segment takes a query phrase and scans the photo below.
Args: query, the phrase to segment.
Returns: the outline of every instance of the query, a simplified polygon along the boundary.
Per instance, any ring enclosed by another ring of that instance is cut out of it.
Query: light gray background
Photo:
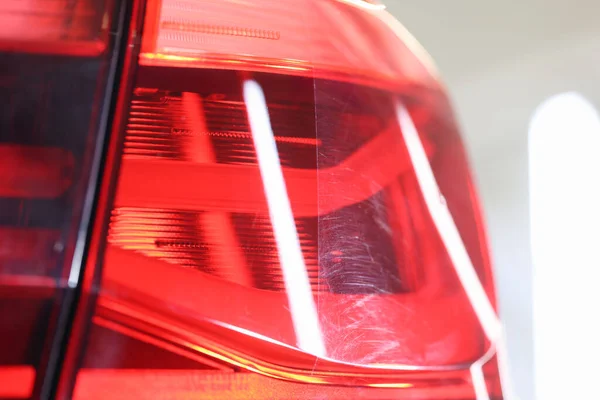
[[[566,91],[579,91],[600,109],[600,0],[503,0],[499,1],[455,0],[384,0],[390,10],[416,37],[434,58],[448,87],[461,123],[477,179],[486,214],[495,265],[501,312],[506,328],[513,390],[521,400],[534,399],[531,284],[532,274],[529,240],[529,219],[527,137],[529,121],[536,107],[549,96]]]

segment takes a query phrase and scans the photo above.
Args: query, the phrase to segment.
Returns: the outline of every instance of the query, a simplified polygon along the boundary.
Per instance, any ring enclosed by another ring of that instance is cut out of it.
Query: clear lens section
[[[490,399],[501,397],[493,358],[497,321],[493,304],[493,285],[477,206],[462,145],[445,95],[419,58],[397,36],[403,30],[384,13],[349,1],[240,2],[201,0],[149,2],[142,51],[127,116],[119,175],[103,253],[101,289],[75,394],[86,399],[100,386],[148,399],[146,379],[162,382],[166,398],[179,398],[175,393],[192,392],[199,398],[208,398],[215,378],[224,384],[213,391],[228,398],[300,398],[299,383],[332,384],[302,392],[302,398],[413,398],[474,398],[485,392]],[[151,361],[144,355],[150,347],[156,353]]]

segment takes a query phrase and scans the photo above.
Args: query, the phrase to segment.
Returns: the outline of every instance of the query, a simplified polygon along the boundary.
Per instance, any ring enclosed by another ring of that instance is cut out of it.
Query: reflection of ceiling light
[[[321,357],[325,356],[325,345],[305,263],[284,178],[264,93],[261,86],[256,81],[245,81],[244,86],[244,97],[248,114],[248,118],[255,147],[260,171],[263,180],[265,195],[268,203],[271,222],[273,227],[290,307],[290,311],[298,341],[298,347],[308,353]]]
[[[339,1],[361,7],[366,9],[373,10],[382,10],[386,8],[386,7],[381,0],[339,0]]]
[[[592,105],[578,93],[565,93],[550,98],[539,107],[532,118],[529,135],[530,200],[531,234],[533,265],[533,320],[536,390],[538,399],[587,398],[596,391],[596,361],[600,355],[600,314],[595,310],[600,301],[598,286],[600,279],[600,117]]]

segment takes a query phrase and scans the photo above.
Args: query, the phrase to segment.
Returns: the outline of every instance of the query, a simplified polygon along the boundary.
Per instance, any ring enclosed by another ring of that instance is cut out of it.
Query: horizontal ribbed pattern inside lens
[[[211,265],[208,261],[208,248],[202,241],[204,233],[200,221],[200,212],[182,212],[169,210],[134,208],[114,209],[111,221],[109,235],[109,241],[126,249],[140,252],[148,256],[161,258],[166,261],[188,267],[193,267],[210,272]]]
[[[255,281],[260,288],[270,290],[285,290],[285,287],[272,226],[268,217],[261,217],[245,214],[233,214],[233,219],[247,263],[252,268]],[[320,275],[318,263],[317,219],[313,218],[296,218],[296,226],[300,243],[304,257],[305,264],[313,291],[326,290],[327,286]]]
[[[256,164],[256,156],[251,133],[248,125],[244,103],[239,99],[230,100],[213,95],[201,100],[201,111],[195,104],[193,109],[204,115],[205,129],[199,130],[191,124],[189,117],[189,106],[183,93],[140,88],[135,91],[127,127],[124,155],[151,158],[185,159],[190,142],[201,136],[207,136],[213,149],[216,162],[224,164]],[[314,129],[311,125],[314,120],[313,111],[297,106],[275,105],[272,112],[273,124],[282,166],[297,168],[316,168],[316,147],[319,143],[314,134]]]
[[[213,225],[215,213],[203,212],[186,212],[173,210],[134,208],[119,208],[114,210],[111,219],[108,241],[127,250],[139,252],[149,257],[155,257],[176,265],[197,269],[201,271],[234,280],[225,273],[228,266],[220,264],[225,252],[240,251],[253,282],[253,286],[265,290],[286,290],[280,265],[277,247],[269,218],[245,214],[236,214],[224,213],[220,215],[232,226],[236,241],[240,246],[236,249],[227,248],[227,242],[219,238],[223,233],[218,225]],[[313,291],[323,290],[327,288],[319,274],[317,236],[317,220],[313,218],[297,218],[296,223],[299,237]]]
[[[208,211],[188,211],[122,207],[113,210],[109,233],[109,242],[126,250],[131,250],[184,267],[192,268],[238,283],[240,273],[250,276],[250,280],[247,284],[260,289],[279,291],[286,289],[272,224],[267,215]],[[396,266],[393,243],[387,235],[388,218],[382,207],[388,199],[381,193],[363,202],[320,217],[297,217],[295,221],[298,237],[311,287],[314,292],[329,291],[340,293],[396,293],[408,290],[411,285],[407,273],[408,265]],[[231,262],[238,261],[243,271],[232,272]],[[380,251],[371,251],[376,245]]]

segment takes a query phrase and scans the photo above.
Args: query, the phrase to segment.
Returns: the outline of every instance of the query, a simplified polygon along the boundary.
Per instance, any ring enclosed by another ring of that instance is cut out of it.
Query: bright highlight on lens
[[[533,313],[535,372],[535,385],[538,399],[586,398],[596,390],[593,361],[600,357],[600,318],[589,309],[600,301],[600,295],[596,287],[600,276],[598,269],[600,258],[597,249],[598,228],[600,224],[600,187],[597,180],[600,175],[600,118],[594,106],[580,94],[571,92],[554,96],[542,103],[533,115],[529,130],[529,159],[531,238],[534,277],[533,282]],[[555,368],[570,365],[574,368]]]

